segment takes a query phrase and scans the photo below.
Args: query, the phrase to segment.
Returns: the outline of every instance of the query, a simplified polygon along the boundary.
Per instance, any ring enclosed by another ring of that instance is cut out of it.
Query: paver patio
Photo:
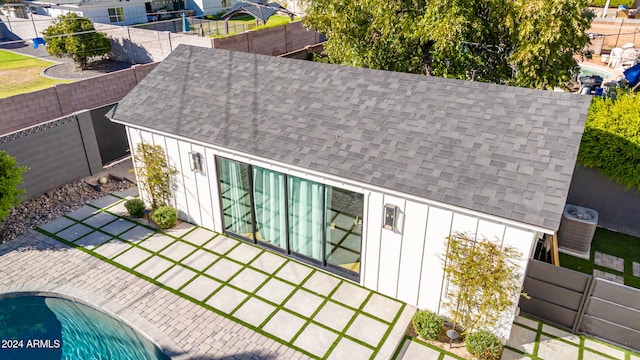
[[[99,300],[85,300],[97,304],[116,302],[113,308],[127,307],[143,325],[137,325],[171,356],[238,355],[249,349],[252,356],[260,358],[344,358],[345,353],[354,358],[390,358],[401,340],[415,308],[314,268],[258,247],[185,223],[165,232],[152,228],[147,221],[124,218],[123,196],[108,196],[40,227],[40,231],[0,246],[0,269],[10,269],[14,282],[0,281],[0,294],[24,288],[33,291],[45,290],[84,299],[83,295],[94,291]],[[225,341],[219,342],[219,333],[198,319],[214,318],[223,329]],[[147,304],[155,299],[162,305],[148,309],[135,299],[145,299]],[[44,284],[37,280],[45,265],[50,271]],[[163,311],[170,308],[181,310],[176,312]],[[239,346],[227,346],[227,340]],[[123,312],[111,311],[121,317]],[[126,315],[124,321],[131,322]]]

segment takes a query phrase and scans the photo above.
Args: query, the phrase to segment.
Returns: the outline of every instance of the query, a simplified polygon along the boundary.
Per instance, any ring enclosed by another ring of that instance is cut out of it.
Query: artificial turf
[[[586,260],[562,253],[560,253],[560,266],[588,274],[593,274],[593,269],[597,269],[624,276],[625,285],[640,288],[640,278],[633,276],[632,267],[633,262],[640,263],[640,238],[615,232],[601,228],[597,228],[592,242],[590,259]],[[624,274],[614,270],[594,264],[595,254],[596,251],[625,259],[624,268]]]

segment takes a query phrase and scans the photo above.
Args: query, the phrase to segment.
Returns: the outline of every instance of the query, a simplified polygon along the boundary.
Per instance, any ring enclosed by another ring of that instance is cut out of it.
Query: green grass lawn
[[[218,28],[217,33],[209,35],[211,37],[223,37],[232,35],[249,30],[257,30],[275,27],[285,25],[291,22],[291,20],[288,16],[278,15],[271,16],[265,25],[255,26],[255,19],[252,17],[247,15],[243,15],[229,20],[229,35],[220,34],[225,31],[224,29],[224,21],[215,19],[216,23],[203,23],[202,25],[207,33],[212,33],[216,32],[215,26]],[[191,25],[191,32],[197,32],[200,26],[200,25],[196,19],[193,25]],[[294,18],[294,22],[300,20],[299,18]]]
[[[561,253],[560,254],[560,266],[592,275],[593,268],[624,276],[625,284],[636,288],[640,288],[640,278],[633,276],[632,269],[632,262],[640,262],[640,238],[635,237],[618,233],[601,228],[597,228],[592,244],[590,260],[586,260]],[[625,259],[624,273],[620,273],[612,269],[594,265],[594,260],[596,251]]]
[[[40,72],[45,68],[56,63],[45,61],[31,57],[17,54],[8,51],[0,50],[0,98],[4,98],[19,94],[25,93],[50,87],[56,84],[74,82],[71,80],[59,80],[47,78],[40,75]]]

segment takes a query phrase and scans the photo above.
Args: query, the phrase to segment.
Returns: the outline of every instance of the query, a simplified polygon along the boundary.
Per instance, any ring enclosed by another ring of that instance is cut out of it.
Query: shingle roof
[[[450,204],[553,230],[559,227],[591,98],[586,96],[359,68],[348,67],[238,52],[180,45],[118,104],[110,115],[113,120],[134,126],[155,129],[256,156],[402,192],[423,198]]]

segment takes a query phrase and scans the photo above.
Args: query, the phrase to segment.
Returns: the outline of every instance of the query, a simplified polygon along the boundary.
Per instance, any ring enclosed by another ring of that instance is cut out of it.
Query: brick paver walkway
[[[8,275],[0,277],[0,294],[19,291],[45,291],[80,299],[120,317],[149,336],[171,357],[214,357],[247,355],[252,358],[389,359],[401,340],[415,308],[314,268],[246,243],[185,223],[165,232],[158,231],[145,222],[125,218],[124,200],[115,196],[108,196],[41,227],[40,233],[34,232],[0,246],[0,272]]]

